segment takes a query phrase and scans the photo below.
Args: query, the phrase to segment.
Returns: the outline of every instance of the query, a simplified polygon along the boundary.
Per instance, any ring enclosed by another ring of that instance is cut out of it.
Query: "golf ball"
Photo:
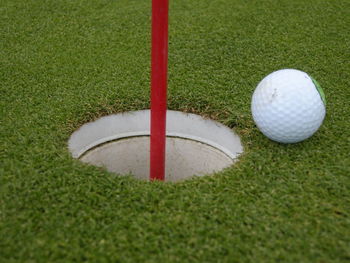
[[[295,69],[283,69],[274,72],[268,75],[259,83],[254,92],[252,98],[251,109],[254,121],[261,132],[266,136],[272,140],[283,143],[294,143],[302,141],[313,135],[320,127],[324,119],[326,111],[325,107],[326,103],[324,94],[321,88],[315,80],[306,73]]]

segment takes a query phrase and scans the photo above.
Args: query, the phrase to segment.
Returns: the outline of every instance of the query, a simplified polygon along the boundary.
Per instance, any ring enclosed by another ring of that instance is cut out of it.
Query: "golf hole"
[[[131,175],[138,179],[149,180],[150,130],[150,110],[142,110],[111,115],[103,117],[95,121],[86,124],[72,134],[68,143],[70,151],[73,157],[90,164],[104,168],[119,175]],[[197,115],[174,111],[167,111],[166,154],[166,164],[165,181],[175,182],[184,180],[194,176],[210,175],[223,169],[232,166],[243,150],[239,137],[229,128],[219,123]]]

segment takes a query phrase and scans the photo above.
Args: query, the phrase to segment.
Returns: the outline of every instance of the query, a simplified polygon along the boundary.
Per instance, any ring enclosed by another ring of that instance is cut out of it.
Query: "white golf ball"
[[[317,82],[306,73],[295,69],[283,69],[274,72],[265,77],[257,86],[252,97],[252,101],[251,108],[254,121],[261,132],[266,136],[272,140],[283,143],[294,143],[302,141],[313,135],[320,127],[324,119],[326,111],[326,103],[324,94]]]

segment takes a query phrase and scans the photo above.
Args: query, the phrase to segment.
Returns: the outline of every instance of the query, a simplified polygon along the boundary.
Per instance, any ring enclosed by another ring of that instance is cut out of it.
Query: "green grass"
[[[104,115],[149,107],[150,1],[122,0],[67,1],[61,0],[1,0],[0,8],[0,262],[320,262],[350,262],[350,173],[349,90],[350,68],[350,2],[346,0],[247,1],[243,0],[182,0],[170,1],[169,108],[209,116],[233,128],[241,137],[246,150],[237,165],[214,176],[195,179],[176,184],[140,182],[128,177],[118,177],[101,169],[83,164],[71,158],[66,146],[70,134],[84,123]],[[250,115],[250,99],[255,86],[266,74],[281,68],[296,68],[308,72],[322,85],[327,98],[327,115],[323,126],[310,140],[294,145],[281,145],[268,140],[256,128]]]

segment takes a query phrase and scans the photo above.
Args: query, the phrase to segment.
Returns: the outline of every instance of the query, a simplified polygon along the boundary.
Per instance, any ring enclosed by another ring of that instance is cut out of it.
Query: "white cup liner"
[[[138,179],[149,180],[150,130],[150,110],[142,110],[105,116],[93,122],[85,124],[72,134],[68,143],[69,149],[73,157],[79,159],[83,162],[105,168],[109,171],[122,175],[132,175]],[[229,128],[215,121],[204,118],[198,115],[167,110],[166,153],[166,181],[180,181],[195,176],[201,176],[211,174],[233,165],[239,155],[244,151],[239,137]]]

